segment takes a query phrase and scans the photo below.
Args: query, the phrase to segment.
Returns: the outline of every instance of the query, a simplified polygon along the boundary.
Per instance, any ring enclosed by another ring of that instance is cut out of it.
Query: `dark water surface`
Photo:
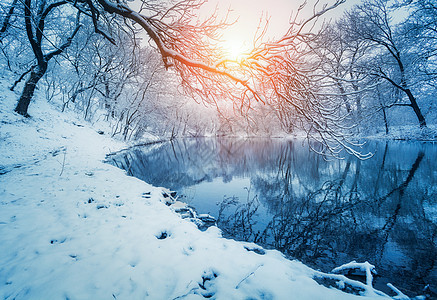
[[[163,186],[178,192],[181,201],[186,202],[195,208],[198,213],[208,213],[217,218],[217,226],[222,229],[224,236],[240,240],[255,242],[267,248],[278,249],[290,258],[296,258],[313,268],[328,272],[335,267],[353,260],[360,262],[368,261],[376,266],[379,275],[375,278],[375,287],[387,291],[385,284],[389,281],[410,297],[423,294],[423,290],[428,283],[432,292],[437,290],[437,144],[413,142],[369,142],[366,147],[375,153],[374,157],[364,161],[351,157],[340,160],[327,160],[311,151],[300,141],[290,141],[266,139],[184,139],[157,145],[136,147],[109,157],[110,162],[126,170],[131,175],[157,186]]]

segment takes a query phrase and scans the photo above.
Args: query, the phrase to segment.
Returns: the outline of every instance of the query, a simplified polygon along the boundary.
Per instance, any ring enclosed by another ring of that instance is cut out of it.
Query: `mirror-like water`
[[[386,142],[371,142],[366,146],[375,153],[373,158],[363,161],[350,157],[340,160],[327,160],[311,151],[302,142],[265,139],[185,139],[154,146],[136,147],[109,157],[110,162],[124,169],[132,175],[156,186],[164,186],[175,191],[200,213],[209,213],[218,219],[217,223],[226,237],[258,243],[266,248],[274,248],[315,268],[327,272],[340,265],[355,260],[360,262],[368,261],[377,267],[376,287],[386,291],[385,284],[389,281],[409,296],[421,294],[426,285],[430,284],[430,290],[435,292],[437,281],[437,145],[428,143]]]

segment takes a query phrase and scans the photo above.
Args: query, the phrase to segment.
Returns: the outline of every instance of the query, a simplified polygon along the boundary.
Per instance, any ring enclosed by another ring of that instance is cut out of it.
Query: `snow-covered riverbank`
[[[203,233],[191,222],[184,220],[163,203],[162,189],[125,175],[124,171],[103,162],[106,154],[125,148],[125,144],[113,140],[71,114],[58,112],[42,98],[36,98],[30,109],[31,119],[25,119],[12,112],[18,95],[7,90],[6,84],[1,82],[0,91],[0,299],[196,299],[201,298],[228,299],[349,299],[358,297],[333,288],[328,288],[317,283],[312,277],[324,276],[297,261],[289,261],[276,251],[252,251],[258,246],[222,238],[218,228],[211,227]],[[379,298],[372,288],[363,285],[363,294],[370,298]],[[344,287],[343,277],[336,275],[329,280]]]

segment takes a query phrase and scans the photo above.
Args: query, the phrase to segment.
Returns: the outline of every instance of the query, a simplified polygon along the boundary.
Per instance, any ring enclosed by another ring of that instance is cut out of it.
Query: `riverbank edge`
[[[257,245],[224,239],[216,226],[201,233],[192,223],[183,220],[165,205],[161,189],[126,175],[123,171],[103,162],[106,155],[129,146],[103,135],[71,114],[61,114],[41,97],[36,98],[31,110],[32,118],[26,119],[12,112],[17,96],[0,85],[2,92],[0,110],[2,125],[0,131],[2,142],[0,149],[3,155],[0,163],[5,171],[0,178],[4,184],[1,189],[0,236],[0,298],[31,299],[57,298],[100,299],[135,299],[147,295],[152,299],[169,299],[214,297],[218,299],[240,299],[245,297],[287,299],[292,295],[300,299],[350,299],[356,296],[317,284],[312,278],[325,276],[296,261],[288,261],[279,252],[266,250],[264,254],[259,254],[252,249],[260,249]],[[370,298],[380,297],[371,289],[364,288],[363,292]],[[348,280],[336,276],[335,281]]]

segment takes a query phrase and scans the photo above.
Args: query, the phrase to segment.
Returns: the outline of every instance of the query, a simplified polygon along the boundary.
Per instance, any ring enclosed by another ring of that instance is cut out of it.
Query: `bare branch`
[[[17,4],[18,0],[13,0],[13,1],[10,6],[8,12],[5,17],[3,21],[2,25],[0,29],[0,43],[1,43],[3,35],[4,35],[10,25],[10,19],[12,16],[15,8]]]

